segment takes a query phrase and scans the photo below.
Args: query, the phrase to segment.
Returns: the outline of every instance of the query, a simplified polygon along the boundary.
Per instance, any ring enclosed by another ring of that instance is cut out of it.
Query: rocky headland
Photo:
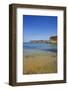
[[[57,44],[57,36],[52,36],[48,39],[50,40],[32,40],[29,42],[34,43],[48,43]]]

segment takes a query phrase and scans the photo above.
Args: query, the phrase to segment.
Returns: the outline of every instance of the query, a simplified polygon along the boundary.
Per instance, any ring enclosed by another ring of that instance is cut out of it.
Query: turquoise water
[[[44,53],[46,52],[51,53],[57,53],[57,45],[56,44],[52,44],[42,43],[43,44],[39,43],[24,43],[24,53],[29,54],[30,53],[31,54],[36,52],[37,53],[41,52]]]

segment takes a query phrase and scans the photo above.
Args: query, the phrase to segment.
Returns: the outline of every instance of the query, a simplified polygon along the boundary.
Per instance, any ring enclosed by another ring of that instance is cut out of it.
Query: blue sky
[[[50,36],[54,36],[57,35],[57,16],[38,16],[28,15],[24,15],[23,18],[23,22],[24,22],[23,26],[24,34],[24,42],[29,42],[31,40],[48,40]]]

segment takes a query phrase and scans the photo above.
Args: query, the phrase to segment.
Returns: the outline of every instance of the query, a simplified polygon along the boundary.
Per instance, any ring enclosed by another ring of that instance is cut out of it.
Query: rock
[[[51,43],[56,44],[57,42],[57,36],[52,36],[48,39],[50,40],[31,40],[30,43]]]

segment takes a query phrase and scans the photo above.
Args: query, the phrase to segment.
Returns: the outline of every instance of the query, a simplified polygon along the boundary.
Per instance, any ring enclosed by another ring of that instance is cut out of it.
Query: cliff
[[[51,43],[57,43],[57,36],[51,36],[53,37],[49,37],[51,38],[49,39]]]
[[[52,43],[56,44],[57,42],[57,36],[52,36],[48,39],[50,40],[32,40],[29,42],[34,43]]]
[[[57,36],[53,36],[49,38],[51,39],[49,40],[57,41]]]

